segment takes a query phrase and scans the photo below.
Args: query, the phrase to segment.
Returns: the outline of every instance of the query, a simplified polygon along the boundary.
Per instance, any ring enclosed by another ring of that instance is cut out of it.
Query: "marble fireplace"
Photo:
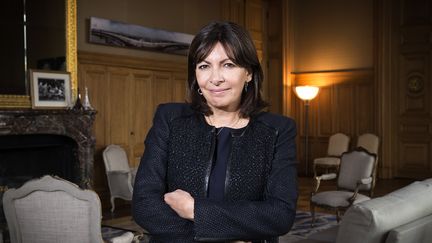
[[[10,187],[20,186],[25,181],[34,177],[39,177],[43,174],[51,174],[58,175],[77,184],[82,188],[92,189],[93,181],[93,158],[95,141],[92,131],[92,127],[95,117],[96,112],[92,110],[34,110],[30,109],[14,110],[9,110],[5,109],[0,111],[0,186],[3,191]]]
[[[0,109],[0,234],[7,232],[7,226],[2,207],[2,194],[10,188],[17,188],[30,179],[40,177],[46,174],[56,175],[73,182],[86,189],[93,189],[93,168],[95,139],[92,133],[92,128],[96,113],[94,110],[66,110]]]

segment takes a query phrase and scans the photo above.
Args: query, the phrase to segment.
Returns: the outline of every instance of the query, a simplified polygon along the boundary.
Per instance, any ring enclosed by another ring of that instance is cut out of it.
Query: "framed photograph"
[[[70,106],[71,90],[70,73],[66,72],[62,72],[41,70],[30,70],[31,93],[32,107],[35,108],[65,108]]]

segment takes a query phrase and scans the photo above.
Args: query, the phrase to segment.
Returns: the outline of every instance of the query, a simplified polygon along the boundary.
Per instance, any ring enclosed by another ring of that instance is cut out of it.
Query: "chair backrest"
[[[17,189],[10,189],[4,193],[3,198],[4,210],[10,233],[11,242],[16,243],[26,242],[41,243],[51,243],[60,242],[64,243],[75,242],[102,242],[101,229],[101,204],[98,196],[94,191],[81,189],[76,185],[70,182],[57,177],[45,176],[44,177],[26,182],[23,186]]]
[[[355,148],[357,149],[347,152],[343,153],[341,157],[341,161],[337,184],[339,188],[350,190],[354,190],[356,187],[359,180],[366,178],[370,178],[374,180],[373,174],[376,166],[376,162],[375,155],[370,153],[363,148]],[[360,186],[360,190],[371,191],[373,183]]]
[[[361,147],[365,148],[368,152],[375,154],[378,154],[379,144],[379,137],[374,134],[369,133],[365,133],[365,134],[360,135],[357,140],[357,147]]]
[[[337,157],[341,156],[344,152],[348,151],[350,139],[348,136],[342,133],[337,133],[329,137],[329,142],[327,154],[329,156],[337,156]]]
[[[128,161],[127,155],[125,151],[121,146],[113,144],[107,146],[103,152],[103,158],[105,166],[105,168],[107,172],[112,171],[121,171],[130,172],[130,167]]]

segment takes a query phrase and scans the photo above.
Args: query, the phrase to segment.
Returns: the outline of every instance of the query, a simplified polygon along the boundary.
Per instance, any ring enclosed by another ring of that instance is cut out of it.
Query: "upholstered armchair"
[[[336,212],[337,219],[339,222],[342,213],[352,205],[364,201],[369,200],[372,194],[373,189],[372,185],[374,180],[373,174],[376,169],[376,162],[375,155],[370,153],[363,148],[359,147],[352,151],[342,153],[339,173],[324,174],[320,176],[315,177],[315,186],[310,199],[310,207],[312,218],[312,226],[315,221],[315,207],[319,207],[334,211]],[[337,179],[337,189],[330,191],[319,191],[320,182],[323,180],[330,180],[332,179]],[[368,194],[366,195],[360,193],[360,192]]]
[[[329,142],[326,156],[314,159],[313,165],[314,177],[318,176],[317,175],[317,171],[321,168],[325,169],[327,173],[329,169],[333,169],[338,171],[340,163],[340,158],[341,154],[347,151],[349,147],[350,138],[346,135],[342,133],[337,133],[329,137]]]
[[[111,144],[107,146],[103,152],[103,158],[109,187],[111,196],[111,212],[114,212],[115,208],[115,198],[120,198],[128,201],[132,200],[134,178],[136,173],[136,170],[130,168],[128,160],[127,155],[124,149],[118,145]]]
[[[5,215],[9,230],[10,239],[12,243],[23,243],[27,242],[36,243],[67,243],[86,242],[90,243],[99,242],[103,242],[101,231],[101,204],[98,196],[94,191],[81,189],[76,185],[70,182],[57,177],[45,176],[41,178],[28,181],[24,185],[17,189],[10,189],[5,192],[3,196],[3,203]],[[125,242],[132,242],[134,235],[127,231],[127,235],[122,235],[121,238],[127,238]]]
[[[360,135],[357,140],[357,147],[362,147],[368,151],[370,153],[374,154],[378,154],[379,144],[379,138],[377,135],[369,133],[365,133],[361,135]]]
[[[378,160],[379,144],[379,138],[377,135],[369,133],[365,133],[361,135],[360,135],[357,140],[357,147],[361,147],[367,150],[368,152],[376,155],[376,164],[378,164]],[[376,179],[376,171],[375,169],[373,176],[374,178],[372,188],[372,192],[375,187]],[[372,193],[371,196],[373,196]]]

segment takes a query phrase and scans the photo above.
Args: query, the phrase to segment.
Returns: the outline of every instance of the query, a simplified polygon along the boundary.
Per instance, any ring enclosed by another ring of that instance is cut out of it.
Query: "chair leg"
[[[114,203],[115,199],[114,197],[111,197],[111,201],[110,199],[111,203],[112,208],[111,206],[111,212],[114,212],[115,208],[115,201]]]
[[[316,167],[317,167],[315,163],[313,164],[313,168],[314,178],[318,177],[317,176],[317,174]]]
[[[338,210],[336,210],[336,217],[337,223],[339,223],[341,218],[341,212]]]
[[[311,227],[314,227],[315,219],[315,207],[311,202],[310,207],[311,216],[312,218],[311,223]]]

